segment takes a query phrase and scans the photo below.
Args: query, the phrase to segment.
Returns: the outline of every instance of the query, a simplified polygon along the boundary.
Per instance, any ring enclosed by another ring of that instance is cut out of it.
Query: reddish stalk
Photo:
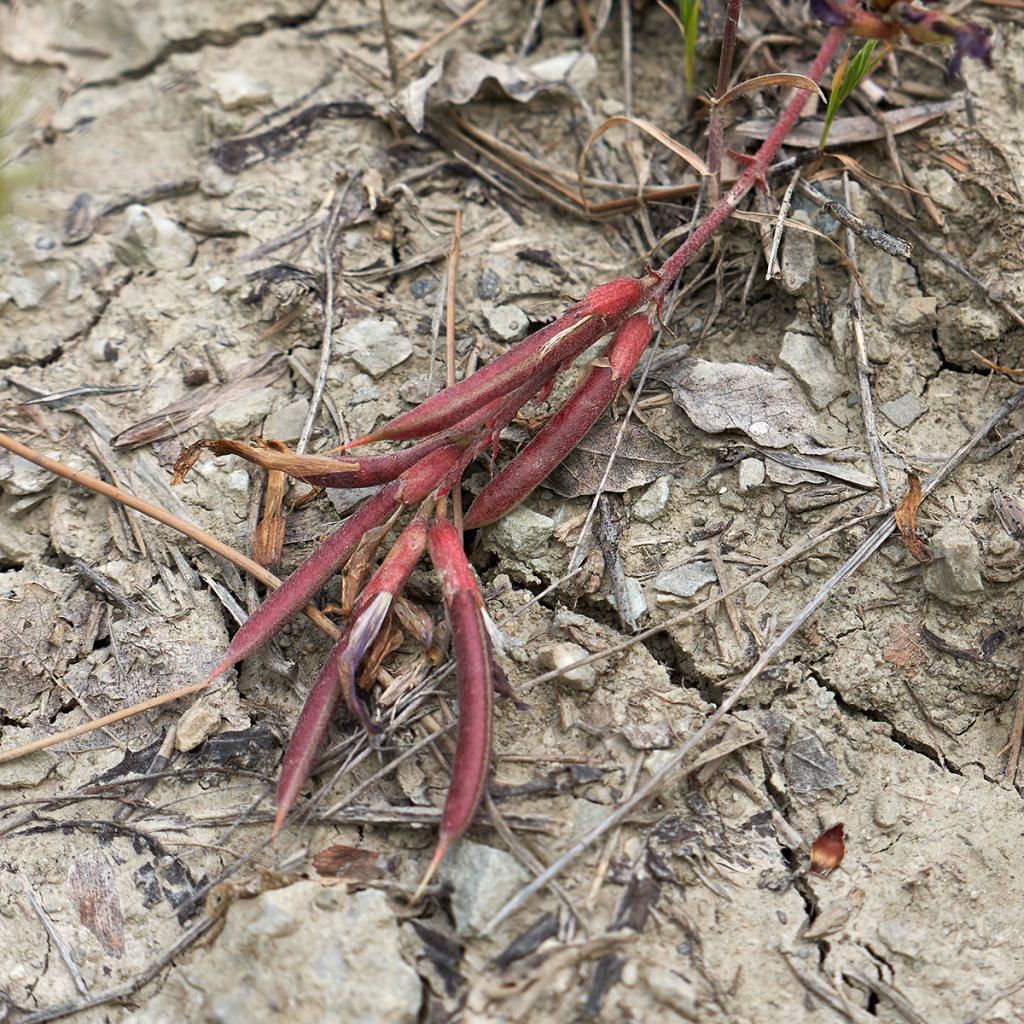
[[[681,272],[686,267],[737,207],[752,186],[764,182],[766,173],[774,157],[798,119],[810,95],[806,90],[796,90],[772,131],[763,143],[741,176],[718,204],[714,207],[685,241],[658,271],[659,280],[651,291],[650,298],[659,302],[668,292]],[[806,76],[816,83],[820,80],[843,37],[839,29],[830,29]]]
[[[712,202],[717,203],[720,192],[721,168],[723,145],[723,128],[721,110],[717,103],[728,90],[730,81],[738,27],[742,4],[742,0],[728,0],[714,100],[710,113],[707,158],[707,164],[711,173],[710,192]]]

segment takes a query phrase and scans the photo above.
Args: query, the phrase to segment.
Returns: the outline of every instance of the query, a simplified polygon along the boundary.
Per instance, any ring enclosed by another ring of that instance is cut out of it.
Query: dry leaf
[[[810,870],[813,874],[825,877],[841,864],[845,854],[845,843],[844,828],[841,822],[822,833],[812,843],[810,855]]]
[[[885,139],[887,126],[896,135],[914,130],[962,106],[963,98],[914,106],[881,113],[877,116],[850,116],[835,118],[828,140],[830,148]],[[823,119],[813,118],[801,122],[786,136],[786,144],[797,148],[814,149],[819,145]],[[763,141],[775,126],[775,120],[764,118],[739,123],[733,127],[739,135]]]
[[[622,441],[604,488],[605,492],[618,493],[651,483],[660,476],[673,472],[684,458],[665,444],[652,432],[641,424],[631,421],[626,425]],[[622,424],[605,415],[589,432],[580,443],[546,479],[543,485],[565,497],[570,498],[595,494],[603,477]]]
[[[77,855],[72,863],[68,877],[68,896],[81,922],[95,937],[108,955],[120,959],[124,952],[124,921],[114,875],[110,863],[104,854],[98,850]]]
[[[818,84],[806,76],[790,73],[773,73],[759,76],[739,83],[730,89],[715,102],[720,107],[724,107],[743,95],[765,88],[772,88],[791,87],[817,93],[823,102],[827,102],[824,94]]]
[[[335,879],[344,879],[355,882],[367,882],[376,881],[386,877],[393,872],[394,866],[392,860],[382,853],[339,844],[328,847],[315,854],[312,863],[319,876]]]
[[[1024,541],[1024,510],[1016,500],[1002,493],[998,490],[993,490],[992,495],[993,506],[1001,523],[1009,536],[1015,541]]]
[[[921,642],[922,632],[920,627],[901,623],[892,629],[887,638],[883,651],[883,659],[898,668],[915,669],[928,660],[924,646]]]
[[[932,560],[929,550],[916,534],[916,514],[922,499],[920,479],[912,473],[908,473],[908,490],[895,512],[895,520],[901,536],[907,549],[916,560],[926,564]]]
[[[541,92],[564,87],[578,65],[584,61],[593,62],[591,54],[566,54],[555,64],[547,60],[541,65],[527,66],[493,60],[467,51],[449,50],[428,73],[412,82],[393,100],[393,105],[417,132],[423,131],[429,109],[445,105],[463,105],[473,100],[486,86],[491,85],[504,97],[526,103]]]
[[[225,384],[215,384],[197,389],[186,397],[137,422],[110,440],[113,448],[133,448],[176,436],[203,421],[220,405],[271,384],[287,367],[286,358],[278,353],[269,353],[261,357],[243,364],[232,371],[232,380]]]
[[[759,445],[772,448],[792,446],[820,450],[810,437],[816,422],[813,413],[807,408],[794,382],[757,367],[738,363],[714,363],[699,359],[682,361],[667,380],[672,386],[674,399],[698,429],[711,433],[733,430],[742,431]]]

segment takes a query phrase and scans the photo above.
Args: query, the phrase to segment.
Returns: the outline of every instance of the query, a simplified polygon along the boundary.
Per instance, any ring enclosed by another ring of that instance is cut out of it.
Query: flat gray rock
[[[400,333],[399,325],[393,320],[362,319],[351,323],[340,332],[336,342],[338,354],[350,357],[362,370],[377,379],[407,359],[413,353],[413,345],[409,338]]]
[[[846,383],[837,370],[830,351],[816,339],[808,335],[795,332],[785,332],[779,355],[779,363],[796,377],[804,387],[815,407],[820,409],[848,390]]]

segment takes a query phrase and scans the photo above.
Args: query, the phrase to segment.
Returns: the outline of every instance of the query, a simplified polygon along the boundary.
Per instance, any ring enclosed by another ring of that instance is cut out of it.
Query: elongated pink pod
[[[476,528],[497,520],[531,493],[583,438],[620,390],[651,338],[652,328],[649,316],[638,314],[625,321],[617,330],[606,354],[609,365],[594,367],[577,390],[516,457],[487,483],[466,512],[464,521],[467,528]]]
[[[493,399],[509,394],[539,371],[549,370],[553,372],[563,363],[576,357],[606,334],[610,328],[605,316],[585,308],[586,299],[554,322],[541,329],[477,372],[433,396],[415,408],[398,416],[379,429],[353,443],[350,447],[382,439],[403,440],[426,436],[450,427]]]
[[[381,485],[392,481],[423,459],[428,454],[449,442],[445,435],[430,438],[404,449],[377,455],[359,457],[345,456],[343,461],[358,463],[357,468],[327,473],[307,474],[301,479],[312,486],[341,489],[349,489]]]
[[[429,542],[431,560],[439,575],[451,629],[458,683],[458,724],[451,778],[442,813],[438,844],[426,876],[432,874],[448,849],[469,827],[479,807],[485,788],[491,756],[494,681],[492,651],[482,612],[482,597],[464,552],[459,534],[450,522],[438,519],[430,529]]]
[[[336,708],[343,697],[356,718],[370,731],[378,731],[356,691],[355,676],[360,662],[382,626],[393,601],[398,597],[423,553],[427,539],[427,522],[418,516],[409,523],[357,599],[347,628],[332,649],[305,702],[285,752],[276,793],[276,813],[274,830],[276,834],[309,776],[318,753],[325,739]]]
[[[226,655],[208,678],[214,678],[270,641],[352,555],[364,534],[382,523],[402,505],[419,503],[433,491],[458,463],[463,453],[463,446],[449,444],[432,452],[371,498],[351,516],[269,595],[234,635]]]

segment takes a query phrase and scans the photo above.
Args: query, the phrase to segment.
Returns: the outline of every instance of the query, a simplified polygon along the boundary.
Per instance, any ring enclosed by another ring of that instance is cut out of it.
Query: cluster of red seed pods
[[[202,441],[179,459],[178,480],[203,448],[240,455],[272,471],[284,471],[316,487],[349,488],[376,486],[380,489],[338,528],[255,611],[236,634],[209,679],[216,677],[270,641],[334,575],[343,570],[373,531],[383,532],[404,508],[419,508],[355,599],[345,627],[309,693],[284,756],[276,797],[275,833],[280,828],[310,774],[337,707],[342,701],[367,731],[379,731],[359,692],[360,666],[373,661],[374,646],[385,636],[411,573],[426,549],[439,578],[451,632],[458,684],[459,719],[451,781],[443,810],[438,843],[427,875],[428,879],[452,843],[469,827],[480,805],[489,768],[494,693],[510,694],[503,672],[495,663],[490,623],[459,533],[443,512],[445,499],[471,461],[494,446],[497,436],[526,404],[547,396],[559,371],[610,332],[611,342],[576,391],[518,455],[482,489],[465,515],[465,526],[476,527],[495,521],[526,497],[586,434],[624,385],[652,336],[651,317],[637,310],[649,304],[657,277],[623,278],[593,289],[561,316],[479,371],[347,446],[347,450],[377,441],[413,441],[408,447],[373,456],[305,457],[282,452],[279,445],[250,447],[234,441]]]

